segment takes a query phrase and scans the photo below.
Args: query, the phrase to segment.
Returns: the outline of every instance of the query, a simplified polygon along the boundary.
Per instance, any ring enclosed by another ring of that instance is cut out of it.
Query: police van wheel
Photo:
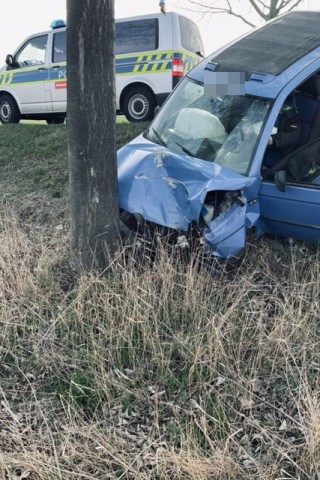
[[[148,120],[154,117],[155,104],[155,100],[153,94],[149,89],[142,87],[136,87],[129,90],[124,99],[123,106],[123,111],[127,119],[132,122],[143,121]]]
[[[18,107],[14,99],[8,95],[4,95],[0,97],[0,122],[3,124],[15,123],[19,123],[20,119],[20,112]]]

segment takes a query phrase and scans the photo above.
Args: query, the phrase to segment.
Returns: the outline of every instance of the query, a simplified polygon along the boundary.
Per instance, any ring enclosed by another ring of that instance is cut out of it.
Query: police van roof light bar
[[[50,28],[55,29],[59,28],[66,27],[66,24],[64,20],[60,19],[55,19],[57,20],[53,20],[50,25]]]

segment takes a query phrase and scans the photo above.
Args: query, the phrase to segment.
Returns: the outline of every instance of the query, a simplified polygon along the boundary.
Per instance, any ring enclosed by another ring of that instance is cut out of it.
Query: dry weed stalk
[[[12,213],[1,219],[0,236],[1,385],[0,398],[0,474],[4,480],[103,479],[167,480],[178,479],[274,480],[296,478],[307,480],[319,473],[320,430],[319,425],[319,284],[319,259],[316,252],[298,252],[291,258],[282,259],[278,271],[268,257],[273,253],[276,259],[280,254],[266,243],[248,255],[240,271],[217,277],[192,265],[179,264],[160,251],[154,263],[140,266],[123,262],[108,276],[82,275],[70,291],[61,288],[61,258],[67,255],[66,247],[54,239],[49,245],[40,234],[35,245]]]

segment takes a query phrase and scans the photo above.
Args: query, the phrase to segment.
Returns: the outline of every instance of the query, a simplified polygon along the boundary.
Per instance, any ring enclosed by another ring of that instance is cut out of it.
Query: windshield
[[[218,96],[206,94],[203,85],[185,76],[154,120],[146,136],[152,141],[165,146],[170,150],[182,152],[200,159],[213,162],[242,174],[246,174],[263,124],[267,114],[270,102],[260,98],[245,96]]]

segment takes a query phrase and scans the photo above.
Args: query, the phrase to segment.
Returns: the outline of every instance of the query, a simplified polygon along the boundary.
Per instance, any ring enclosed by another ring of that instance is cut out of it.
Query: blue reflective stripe
[[[11,85],[23,83],[31,83],[43,81],[47,79],[48,79],[48,73],[49,75],[48,69],[44,69],[46,70],[37,70],[29,72],[25,71],[21,72],[18,70],[14,71],[13,75],[12,76]]]
[[[50,79],[53,80],[66,80],[66,69],[67,68],[63,67],[58,69],[54,68],[50,68]]]
[[[144,52],[141,54],[117,56],[115,59],[115,73],[118,75],[124,75],[150,73],[159,73],[171,71],[172,67],[172,57],[184,59],[184,68],[185,74],[198,60],[197,56],[195,55],[170,50],[166,51],[162,51]],[[29,84],[52,80],[57,81],[61,80],[66,80],[66,62],[58,69],[53,68],[51,64],[47,65],[39,65],[31,67],[27,67],[0,72],[0,85],[4,86],[10,85]]]
[[[132,57],[115,58],[115,63],[116,65],[120,64],[131,63],[137,63],[139,57],[135,56],[130,56]]]
[[[134,66],[135,65],[121,65],[116,67],[116,74],[131,73],[133,72]]]

